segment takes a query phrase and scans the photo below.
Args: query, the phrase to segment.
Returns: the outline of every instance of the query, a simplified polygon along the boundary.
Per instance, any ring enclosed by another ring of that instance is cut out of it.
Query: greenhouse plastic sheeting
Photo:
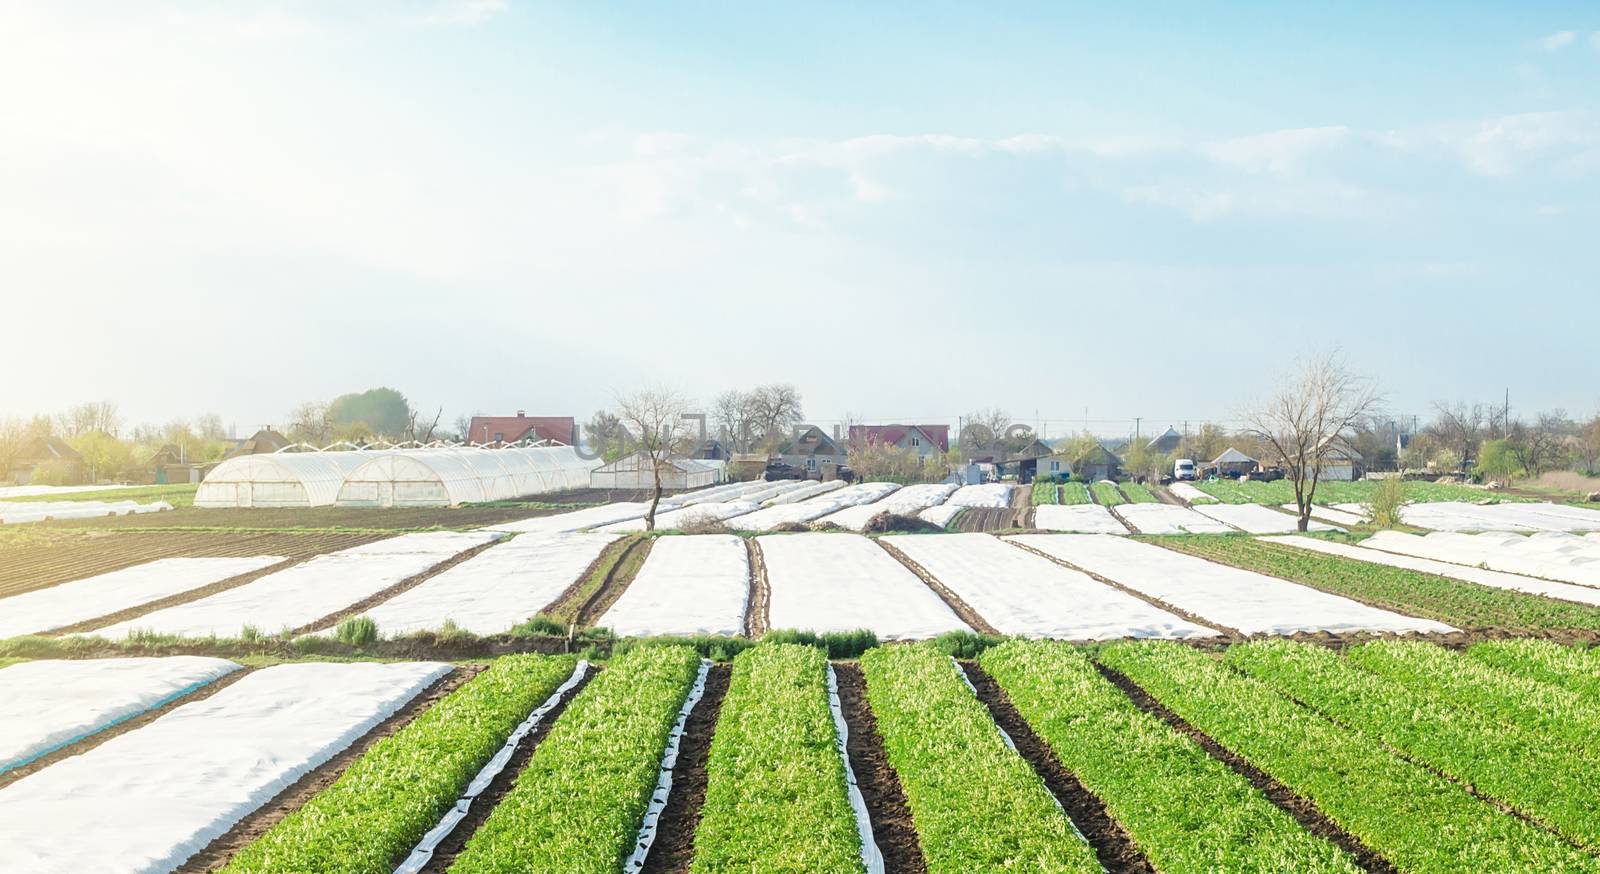
[[[405,535],[320,556],[233,589],[90,632],[114,640],[137,630],[192,637],[237,636],[247,624],[268,635],[295,629],[341,611],[408,578],[424,572],[462,552],[503,536],[495,532],[429,532]]]
[[[758,537],[770,586],[769,627],[833,633],[865,628],[888,640],[932,638],[947,631],[971,631],[923,581],[870,539],[854,534],[802,533]]]
[[[944,503],[959,486],[955,484],[919,484],[904,487],[875,502],[850,507],[822,517],[816,521],[832,524],[855,531],[861,531],[872,518],[882,513],[901,515],[914,515],[927,508]]]
[[[1014,485],[1007,483],[984,484],[963,486],[951,495],[946,503],[955,506],[981,508],[1004,509],[1009,507]]]
[[[327,506],[333,504],[346,476],[381,453],[370,451],[330,451],[326,452],[284,452],[238,456],[221,462],[204,479],[195,494],[194,506],[204,508],[251,507],[296,508]]]
[[[582,458],[572,446],[493,449],[470,447],[393,451],[381,453],[347,474],[334,503],[349,507],[442,506],[509,500],[541,494],[589,487],[589,472],[599,462]]]
[[[0,791],[0,841],[7,869],[40,874],[171,871],[281,791],[352,744],[450,670],[447,665],[432,663],[285,664],[256,671],[207,699],[183,705],[146,726],[110,740],[83,755],[61,761]]]
[[[1302,631],[1346,631],[1449,632],[1455,630],[1438,622],[1409,617],[1283,580],[1219,564],[1120,536],[1068,535],[1021,535],[1011,539],[1205,620],[1247,634],[1291,634]]]
[[[749,562],[744,540],[736,536],[715,534],[657,538],[641,570],[615,603],[596,624],[619,636],[686,635],[742,635],[749,591]]]
[[[875,482],[851,485],[795,503],[774,505],[729,520],[726,524],[729,529],[761,531],[771,530],[783,524],[808,522],[844,508],[876,501],[899,489],[898,484]]]
[[[1473,567],[1478,567],[1586,586],[1600,586],[1600,558],[1592,550],[1564,553],[1547,549],[1534,537],[1490,533],[1486,534],[1437,533],[1421,536],[1392,531],[1381,531],[1362,543],[1367,548]]]
[[[619,538],[611,534],[527,534],[492,547],[363,613],[376,622],[379,633],[386,637],[440,628],[447,619],[463,630],[480,635],[498,634],[526,621],[557,599],[594,561],[607,545]]]
[[[1097,640],[1123,638],[1184,638],[1216,636],[1216,631],[1188,621],[1075,571],[987,534],[965,533],[940,536],[888,536],[883,541],[899,549],[952,591],[1003,635],[1072,640]]]
[[[1268,541],[1366,562],[1413,570],[1492,587],[1600,606],[1600,589],[1584,586],[1546,580],[1515,574],[1381,551],[1377,549],[1298,536],[1263,538]]]
[[[1144,503],[1138,504],[1117,505],[1113,512],[1129,523],[1139,534],[1228,533],[1238,530],[1201,514],[1197,510],[1173,505]]]
[[[0,774],[4,772],[186,694],[238,669],[239,665],[225,659],[190,656],[158,658],[128,658],[81,660],[44,660],[20,663],[0,670],[0,700],[7,702],[0,714]]]
[[[679,529],[720,522],[738,516],[748,514],[758,509],[759,504],[743,499],[723,502],[710,502],[657,513],[654,520],[655,530],[663,531]],[[638,518],[605,526],[596,530],[611,533],[641,532],[645,530],[645,519]]]
[[[18,595],[0,600],[0,638],[39,633],[107,616],[282,562],[284,558],[273,556],[247,557],[184,557],[163,559]]]
[[[1129,534],[1128,528],[1104,506],[1089,504],[1068,505],[1051,504],[1035,506],[1034,529],[1068,533],[1089,533],[1123,535]]]
[[[1262,534],[1291,533],[1297,530],[1297,517],[1260,504],[1218,504],[1196,506],[1192,511],[1249,533]],[[1335,531],[1339,529],[1331,525],[1312,520],[1309,526],[1310,531]]]

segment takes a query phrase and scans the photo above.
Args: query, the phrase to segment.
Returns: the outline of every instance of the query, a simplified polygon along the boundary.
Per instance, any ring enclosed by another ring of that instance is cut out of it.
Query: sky
[[[388,384],[428,411],[587,415],[642,385],[667,385],[703,402],[726,389],[782,380],[800,387],[810,420],[946,421],[991,406],[1057,434],[1087,426],[1101,434],[1236,416],[1304,356],[1338,348],[1351,369],[1376,378],[1393,412],[1428,415],[1432,401],[1511,398],[1514,414],[1558,407],[1583,416],[1599,408],[1600,6],[1577,3],[1350,3],[992,4],[536,3],[507,0],[0,3],[0,416],[52,412],[83,400],[114,399],[129,425],[216,413],[241,432],[284,421],[295,404]]]

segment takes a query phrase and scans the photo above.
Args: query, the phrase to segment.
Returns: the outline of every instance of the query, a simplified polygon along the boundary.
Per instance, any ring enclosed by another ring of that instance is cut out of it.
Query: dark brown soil
[[[1155,870],[1122,826],[1111,817],[1102,801],[1086,789],[1077,778],[1061,765],[1054,753],[1020,715],[998,684],[975,663],[965,662],[962,666],[993,719],[1012,739],[1018,752],[1034,769],[1061,804],[1080,833],[1086,838],[1102,866],[1113,874],[1129,873],[1154,874]]]
[[[978,632],[985,634],[998,635],[999,631],[975,610],[922,566],[897,548],[881,539],[876,539],[877,544],[917,576],[944,601],[961,620]]]
[[[1086,575],[1101,583],[1180,617],[1195,624],[1214,629],[1233,640],[1241,640],[1246,637],[1241,631],[1223,626],[1178,607],[1125,586],[1115,581],[1077,566],[1054,556],[1009,538],[1003,538],[1010,544],[1046,559],[1054,563]]]
[[[1140,710],[1160,718],[1176,730],[1194,740],[1210,755],[1246,779],[1271,802],[1290,815],[1306,830],[1331,842],[1348,852],[1364,870],[1375,872],[1395,872],[1394,866],[1330,819],[1309,800],[1297,794],[1242,757],[1230,751],[1167,708],[1125,675],[1097,663],[1100,673],[1125,693]]]
[[[617,562],[610,567],[602,583],[579,605],[574,626],[593,626],[626,590],[647,559],[655,541],[650,537],[641,537],[631,541]]]
[[[834,666],[843,713],[849,734],[846,751],[870,817],[874,839],[884,859],[886,874],[925,874],[927,868],[909,806],[897,774],[889,763],[874,717],[866,699],[866,682],[858,664],[835,661]]]
[[[391,599],[437,575],[476,556],[497,545],[501,541],[490,541],[457,554],[401,581],[352,605],[293,630],[290,635],[297,636],[334,627],[345,618],[359,616],[367,610]]]
[[[0,789],[64,759],[81,755],[112,739],[147,725],[183,705],[208,698],[241,679],[253,669],[245,668],[218,679],[180,698],[140,714],[25,764],[0,774]]]
[[[707,766],[711,744],[723,700],[729,684],[731,667],[725,664],[712,665],[708,672],[703,694],[689,715],[673,772],[673,780],[666,804],[659,818],[655,837],[642,869],[643,874],[687,874],[694,855],[694,839],[708,784]]]
[[[592,666],[584,676],[539,723],[523,740],[500,773],[473,802],[466,816],[440,844],[423,870],[426,874],[446,871],[465,847],[467,843],[511,790],[540,743],[569,705],[594,677],[599,669]]]
[[[179,874],[219,870],[239,851],[265,834],[279,822],[336,781],[343,772],[380,739],[395,734],[424,712],[484,669],[484,664],[456,668],[430,686],[404,707],[349,747],[283,790],[266,804],[234,825],[228,832],[214,840],[198,853],[188,859],[178,870]]]
[[[745,635],[752,639],[757,639],[766,632],[769,626],[770,586],[767,575],[762,550],[755,538],[746,538],[744,541],[747,549],[750,569],[749,590],[745,620]]]

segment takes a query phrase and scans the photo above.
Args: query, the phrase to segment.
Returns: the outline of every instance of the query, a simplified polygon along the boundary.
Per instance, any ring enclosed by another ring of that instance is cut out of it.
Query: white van
[[[1174,464],[1173,473],[1174,479],[1180,481],[1193,481],[1196,477],[1196,467],[1195,462],[1191,459],[1177,459]]]

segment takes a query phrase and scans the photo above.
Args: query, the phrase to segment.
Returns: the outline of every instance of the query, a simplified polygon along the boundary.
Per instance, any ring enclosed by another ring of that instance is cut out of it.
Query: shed
[[[42,468],[50,471],[68,482],[80,482],[83,472],[83,456],[61,438],[51,435],[43,435],[28,440],[14,460],[11,473],[16,484],[24,485],[32,481]]]
[[[597,489],[653,489],[655,484],[652,459],[642,450],[592,470],[590,477],[590,487]],[[677,490],[700,488],[714,484],[717,477],[716,469],[706,464],[690,459],[667,459],[661,473],[663,488]]]
[[[1072,462],[1071,468],[1075,476],[1092,480],[1116,480],[1121,472],[1121,459],[1103,446],[1096,444]]]
[[[1259,466],[1258,461],[1234,448],[1229,447],[1208,465],[1215,468],[1219,474],[1233,476],[1248,474],[1254,472]]]
[[[1174,427],[1170,426],[1163,433],[1149,442],[1146,448],[1151,451],[1161,454],[1169,454],[1175,452],[1183,442],[1183,437]]]

